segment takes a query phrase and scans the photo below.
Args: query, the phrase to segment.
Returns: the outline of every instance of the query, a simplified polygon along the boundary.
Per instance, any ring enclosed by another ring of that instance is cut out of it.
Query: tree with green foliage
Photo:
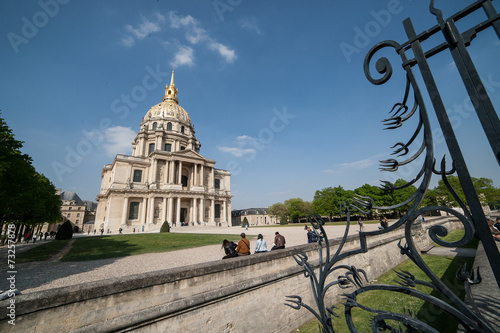
[[[288,211],[284,204],[282,203],[275,203],[277,204],[273,204],[268,210],[268,214],[272,216],[276,216],[280,218],[281,220],[281,217],[288,217]]]
[[[55,193],[56,190],[53,184],[42,174],[38,173],[32,165],[32,159],[28,155],[21,152],[23,142],[15,139],[12,131],[2,117],[0,117],[0,231],[4,222],[15,223],[18,240],[22,237],[24,229],[34,229],[45,222],[51,223],[60,221],[61,217],[60,212],[60,199]]]
[[[471,177],[472,182],[480,200],[483,205],[496,206],[500,205],[500,189],[493,186],[493,180],[483,177],[479,178]],[[437,203],[443,206],[452,207],[457,206],[457,202],[449,191],[442,179],[440,179],[437,186],[434,189]],[[461,200],[467,205],[467,202],[459,178],[456,176],[452,175],[447,177],[448,182],[455,191]]]
[[[247,227],[245,226],[249,225],[247,217],[244,217],[241,227]]]
[[[316,192],[311,206],[313,211],[317,214],[324,216],[329,216],[331,222],[333,216],[340,216],[340,206],[343,202],[347,202],[352,199],[354,195],[354,191],[350,190],[346,190],[340,186],[335,187],[328,187]]]
[[[299,219],[307,216],[312,213],[311,212],[311,207],[310,203],[304,201],[300,198],[291,198],[293,199],[286,200],[284,203],[285,207],[287,208],[289,219],[293,221],[294,222],[299,222]]]
[[[169,221],[164,221],[164,222],[161,227],[160,229],[160,233],[166,233],[170,232],[170,226],[168,222]]]

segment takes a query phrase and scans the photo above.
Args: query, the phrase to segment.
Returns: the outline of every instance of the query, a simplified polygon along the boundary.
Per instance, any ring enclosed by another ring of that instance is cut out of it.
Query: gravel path
[[[43,290],[91,282],[110,278],[135,274],[213,261],[222,259],[224,252],[220,245],[211,245],[202,247],[162,253],[154,253],[111,259],[107,259],[84,262],[51,262],[51,261],[16,264],[16,286],[23,294]],[[251,227],[247,230],[240,227],[214,227],[200,226],[198,227],[182,227],[172,228],[171,232],[219,234],[234,234],[233,241],[238,241],[240,232],[245,232],[249,235],[256,236],[261,232],[266,240],[269,251],[273,242],[275,231],[279,231],[286,239],[287,247],[298,245],[306,243],[307,239],[303,226],[283,227],[276,228],[270,227]],[[341,237],[345,230],[345,226],[325,226],[327,234],[330,239]],[[6,281],[7,267],[3,261],[0,265],[1,272],[0,290],[9,289]],[[365,225],[365,230],[377,230],[377,224]],[[350,228],[350,234],[356,234],[359,230],[357,224]],[[252,252],[254,251],[255,239],[251,242]],[[2,254],[7,248],[1,248]]]

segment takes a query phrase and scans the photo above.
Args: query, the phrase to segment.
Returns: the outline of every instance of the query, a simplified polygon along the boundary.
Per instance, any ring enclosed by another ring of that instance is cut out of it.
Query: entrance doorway
[[[188,225],[187,221],[186,223],[187,213],[187,208],[181,208],[180,211],[180,219],[181,225]]]

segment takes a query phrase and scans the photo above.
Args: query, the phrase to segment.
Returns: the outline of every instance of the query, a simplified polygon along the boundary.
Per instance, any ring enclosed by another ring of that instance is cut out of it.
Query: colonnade
[[[181,220],[181,208],[188,208],[188,213],[186,217],[186,222],[204,222],[215,223],[215,210],[216,200],[213,198],[189,198],[180,196],[164,197],[159,196],[143,197],[141,201],[137,198],[125,196],[123,204],[121,225],[126,225],[129,220],[130,202],[139,202],[139,214],[137,219],[140,225],[151,223],[158,219],[161,223],[166,220],[170,223],[174,222],[179,223]],[[227,199],[220,199],[221,211],[220,222],[228,222],[228,207],[230,210],[230,204]],[[186,207],[182,207],[182,199],[187,199],[191,202]],[[209,209],[207,218],[205,215],[205,211],[208,205]],[[156,205],[157,199],[161,200],[160,205]]]

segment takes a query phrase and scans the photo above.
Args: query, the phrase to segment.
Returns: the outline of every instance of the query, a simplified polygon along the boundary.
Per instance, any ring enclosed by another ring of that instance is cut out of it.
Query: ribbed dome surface
[[[167,100],[162,102],[151,107],[147,113],[145,119],[152,118],[168,117],[175,118],[188,123],[191,124],[191,120],[188,113],[179,105],[175,101]]]

